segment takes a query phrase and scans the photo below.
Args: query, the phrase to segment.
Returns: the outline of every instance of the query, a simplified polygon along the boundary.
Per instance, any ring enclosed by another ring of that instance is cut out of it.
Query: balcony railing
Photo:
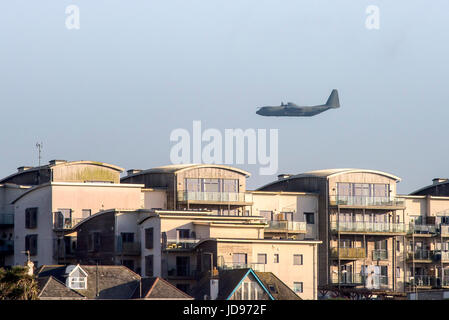
[[[356,232],[379,233],[405,233],[405,225],[402,223],[387,223],[365,222],[339,222],[333,221],[331,224],[331,231],[348,232]]]
[[[167,239],[167,240],[163,246],[166,250],[187,250],[191,249],[196,246],[196,245],[200,240],[201,239],[191,238],[182,238],[178,239]]]
[[[61,216],[57,211],[54,215],[53,225],[55,230],[62,230],[71,229],[84,219],[82,218],[67,218],[61,217]]]
[[[14,224],[14,214],[8,214],[0,213],[0,226],[13,226]]]
[[[249,263],[245,264],[235,263],[231,263],[229,264],[225,264],[218,267],[219,270],[226,270],[243,269],[250,268],[254,270],[255,271],[261,272],[265,272],[265,265],[267,264],[261,263]]]
[[[372,255],[372,260],[387,260],[388,258],[388,251],[384,249],[375,249],[377,250],[373,250]]]
[[[414,252],[409,252],[407,256],[408,260],[432,260],[433,256],[432,252],[429,250],[417,250]]]
[[[14,241],[12,240],[0,240],[0,254],[13,254],[14,252]]]
[[[435,234],[437,233],[437,229],[435,225],[425,225],[410,223],[407,232],[410,234]]]
[[[337,248],[333,247],[335,248],[331,248],[331,258],[350,259],[364,259],[366,256],[366,252],[365,248]]]
[[[300,222],[281,220],[283,221],[267,221],[268,225],[265,230],[266,232],[283,231],[289,231],[306,232],[307,230],[306,223],[304,222]]]
[[[117,236],[117,245],[116,252],[117,254],[128,255],[140,255],[141,253],[141,243],[139,242],[123,242],[123,240],[121,236]]]
[[[376,197],[354,196],[335,196],[330,196],[330,205],[338,205],[361,206],[376,206],[383,207],[388,206],[386,207],[395,206],[404,206],[405,202],[403,199],[391,197]]]
[[[337,274],[333,274],[331,279],[331,283],[333,284],[348,285],[363,285],[364,283],[365,277],[360,274],[341,273],[340,276]]]
[[[438,279],[433,276],[425,275],[417,275],[412,278],[410,278],[410,285],[421,287],[419,286],[431,287],[436,286],[437,280]]]
[[[222,192],[206,192],[184,191],[178,191],[178,201],[200,201],[223,202],[227,203],[232,202],[246,202],[247,198],[244,193]]]

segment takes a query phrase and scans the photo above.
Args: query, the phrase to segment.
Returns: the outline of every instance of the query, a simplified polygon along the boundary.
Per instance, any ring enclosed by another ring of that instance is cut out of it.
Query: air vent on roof
[[[290,174],[279,174],[278,176],[278,180],[286,179],[290,177],[292,175]]]
[[[34,167],[30,166],[22,166],[18,168],[17,167],[18,172],[22,172],[30,169]]]
[[[142,171],[141,169],[130,169],[128,170],[127,171],[127,175],[130,175],[138,173]]]
[[[448,178],[435,178],[431,181],[433,181],[433,184],[435,184],[448,181]]]
[[[68,161],[66,160],[50,160],[49,163],[51,165],[56,165],[61,163],[65,163]]]

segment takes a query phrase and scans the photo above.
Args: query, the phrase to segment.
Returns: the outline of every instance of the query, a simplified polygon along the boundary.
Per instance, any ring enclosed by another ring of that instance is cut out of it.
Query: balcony
[[[441,261],[442,259],[442,262],[449,262],[449,251],[445,251],[435,250],[431,252],[432,258],[433,256],[434,261]]]
[[[435,225],[427,225],[410,223],[407,232],[410,236],[412,234],[415,236],[431,236],[436,234],[437,233],[437,229]]]
[[[408,262],[414,262],[412,261],[419,262],[432,262],[433,256],[432,252],[429,250],[417,250],[414,252],[408,252],[407,254],[407,258]]]
[[[178,198],[177,196],[179,202],[200,203],[207,203],[230,204],[234,204],[238,205],[242,204],[245,205],[251,203],[251,194],[240,193],[224,192],[210,192],[182,191],[178,191]]]
[[[384,208],[401,207],[401,208],[405,206],[405,202],[403,199],[391,197],[392,198],[386,197],[377,197],[355,196],[330,196],[330,205],[333,206],[359,207],[379,207]]]
[[[340,275],[336,274],[333,274],[331,279],[331,283],[335,285],[353,286],[357,286],[365,284],[364,283],[365,277],[360,274],[341,273]]]
[[[60,212],[55,212],[54,215],[53,226],[54,230],[69,230],[76,226],[77,224],[83,220],[83,218],[71,218],[63,217]]]
[[[165,243],[163,243],[163,248],[168,251],[183,251],[187,250],[187,251],[192,249],[199,243],[200,239],[192,238],[180,238],[178,239],[167,239]]]
[[[302,233],[306,233],[307,231],[306,223],[304,222],[298,222],[283,220],[279,221],[267,221],[268,226],[265,228],[265,232],[283,232]]]
[[[437,282],[438,279],[433,276],[425,275],[414,275],[416,276],[410,278],[410,280],[409,285],[419,287],[432,287],[436,286]]]
[[[14,214],[10,214],[0,213],[0,227],[12,227],[14,224]]]
[[[377,249],[372,251],[372,260],[388,260],[388,251],[384,249]]]
[[[219,270],[226,270],[245,269],[250,268],[258,272],[265,272],[265,265],[267,264],[261,263],[249,263],[245,264],[235,263],[231,263],[229,264],[225,264],[221,266],[218,267]]]
[[[331,248],[331,257],[335,259],[346,260],[353,260],[362,259],[366,258],[366,252],[365,248]]]
[[[401,233],[399,234],[405,233],[405,225],[402,223],[387,223],[365,222],[341,222],[331,221],[331,230],[335,232],[354,233],[370,233],[374,234],[379,233],[386,234],[390,233],[395,234]]]
[[[4,255],[13,254],[14,252],[14,241],[12,240],[0,240],[0,254]]]
[[[141,243],[139,242],[123,242],[122,238],[121,236],[117,236],[117,241],[116,254],[123,255],[140,255],[141,253]]]
[[[180,265],[176,267],[170,267],[166,273],[166,277],[170,279],[191,279],[196,278],[198,277],[200,273],[196,270],[190,268],[190,265]]]

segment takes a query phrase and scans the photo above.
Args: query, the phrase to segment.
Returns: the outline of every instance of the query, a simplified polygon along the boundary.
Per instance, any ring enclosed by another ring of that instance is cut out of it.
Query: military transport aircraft
[[[339,101],[338,92],[335,88],[329,97],[325,105],[309,106],[298,106],[291,102],[286,103],[288,104],[281,103],[281,106],[268,106],[260,107],[256,114],[263,116],[296,116],[307,117],[314,116],[330,109],[339,108],[340,106]]]

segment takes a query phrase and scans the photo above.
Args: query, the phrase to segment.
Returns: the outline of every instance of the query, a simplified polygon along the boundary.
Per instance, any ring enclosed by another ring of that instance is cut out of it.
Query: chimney
[[[28,260],[26,265],[28,269],[27,275],[28,274],[29,276],[33,276],[34,274],[34,263],[32,261]]]
[[[434,185],[440,183],[448,181],[448,178],[434,178],[432,181]]]
[[[138,173],[142,171],[141,169],[129,169],[128,171],[127,169],[127,174],[128,176],[134,174]]]
[[[50,160],[49,163],[51,165],[56,165],[61,163],[65,163],[68,161],[66,160]]]
[[[280,174],[277,176],[279,181],[280,180],[286,179],[292,176],[290,175],[292,174]]]
[[[19,172],[23,172],[32,168],[34,167],[31,166],[20,166],[22,167],[18,167],[17,170]]]
[[[217,279],[210,279],[210,300],[216,300],[218,295],[219,287],[219,280]]]

